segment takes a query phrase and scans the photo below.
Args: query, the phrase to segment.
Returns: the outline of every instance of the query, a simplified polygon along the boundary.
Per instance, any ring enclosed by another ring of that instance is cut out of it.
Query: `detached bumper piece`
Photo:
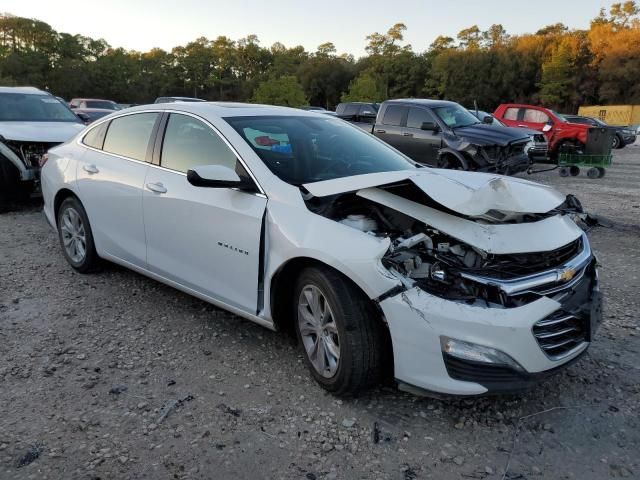
[[[569,361],[552,369],[534,373],[518,371],[508,366],[494,365],[462,359],[443,353],[443,357],[447,373],[452,379],[480,384],[488,390],[486,394],[497,394],[520,393],[533,387],[540,382],[571,365],[580,358],[586,352],[586,348],[582,353]]]

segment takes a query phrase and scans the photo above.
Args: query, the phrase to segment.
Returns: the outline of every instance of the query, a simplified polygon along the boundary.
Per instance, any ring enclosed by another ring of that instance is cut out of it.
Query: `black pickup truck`
[[[511,174],[526,170],[530,164],[530,160],[525,148],[531,140],[530,136],[517,128],[489,126],[492,120],[490,116],[480,121],[465,108],[454,102],[439,100],[417,99],[387,100],[380,105],[375,122],[370,131],[375,135],[419,163],[444,168],[493,172],[504,174]]]

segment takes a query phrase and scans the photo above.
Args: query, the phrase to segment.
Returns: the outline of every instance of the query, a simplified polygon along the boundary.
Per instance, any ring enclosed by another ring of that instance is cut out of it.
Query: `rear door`
[[[234,169],[239,176],[249,176],[233,150],[212,126],[193,116],[181,113],[171,113],[161,127],[160,139],[156,144],[158,165],[151,165],[146,178],[143,198],[148,264],[151,271],[196,292],[251,313],[256,314],[259,277],[261,230],[267,200],[265,195],[228,188],[196,187],[187,182],[186,170],[199,165],[223,165]]]
[[[409,107],[407,117],[405,130],[403,131],[401,151],[417,162],[429,165],[436,165],[438,153],[442,145],[442,135],[441,131],[435,132],[421,129],[423,122],[438,123],[430,111],[424,107]]]
[[[385,107],[380,123],[376,123],[374,127],[374,135],[406,154],[404,151],[405,147],[404,143],[403,134],[405,130],[403,126],[406,120],[408,110],[407,106],[395,104],[390,104]]]
[[[146,247],[142,208],[142,192],[151,152],[151,140],[160,118],[160,114],[155,112],[124,115],[99,125],[88,132],[83,141],[88,150],[78,162],[77,173],[77,182],[82,201],[91,223],[92,231],[99,253],[104,253],[140,267],[146,267]]]

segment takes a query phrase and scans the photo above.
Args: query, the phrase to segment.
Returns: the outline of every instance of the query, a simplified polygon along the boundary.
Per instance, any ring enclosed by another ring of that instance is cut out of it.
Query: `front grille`
[[[475,270],[473,273],[482,275],[498,279],[508,279],[520,277],[542,272],[551,269],[560,267],[583,250],[583,243],[581,237],[572,242],[555,250],[544,252],[540,252],[520,254],[501,254],[493,256],[486,267]]]
[[[595,262],[585,268],[584,273],[578,282],[563,290],[558,291],[552,298],[561,304],[561,308],[545,318],[537,322],[533,327],[532,332],[539,346],[550,359],[558,360],[569,354],[577,347],[590,340],[590,323],[591,307],[595,277]]]
[[[559,310],[545,319],[538,321],[533,328],[533,334],[540,347],[550,359],[556,360],[564,357],[577,347],[588,341],[588,318],[576,316],[563,310]]]

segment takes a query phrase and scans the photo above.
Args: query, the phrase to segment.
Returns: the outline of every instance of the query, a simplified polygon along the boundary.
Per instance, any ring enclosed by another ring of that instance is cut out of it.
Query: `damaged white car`
[[[47,150],[74,137],[84,126],[78,117],[66,106],[50,93],[31,87],[0,87],[0,212],[13,201],[25,199],[38,187],[40,168],[40,160]]]
[[[275,330],[295,331],[312,375],[322,387],[336,394],[354,394],[392,373],[401,388],[418,393],[471,395],[522,390],[576,359],[587,350],[602,315],[595,258],[586,236],[572,219],[581,209],[576,199],[527,181],[489,174],[422,168],[380,140],[341,120],[293,109],[242,104],[184,103],[137,107],[97,122],[73,141],[51,150],[41,175],[46,217],[58,233],[66,260],[81,273],[93,270],[100,259],[111,260]]]

